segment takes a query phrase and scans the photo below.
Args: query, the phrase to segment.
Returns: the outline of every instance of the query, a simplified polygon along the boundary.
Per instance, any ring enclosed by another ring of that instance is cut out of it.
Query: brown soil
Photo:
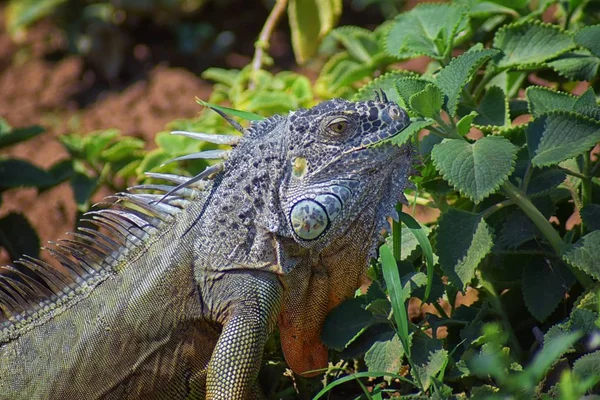
[[[33,140],[27,141],[2,150],[2,155],[26,160],[45,169],[69,156],[57,139],[59,135],[72,132],[86,132],[110,128],[118,128],[125,134],[143,138],[150,146],[154,146],[154,134],[164,129],[165,124],[177,118],[192,118],[198,113],[199,107],[194,101],[194,97],[208,98],[212,86],[190,72],[183,69],[159,65],[152,66],[145,78],[130,83],[121,90],[107,90],[99,94],[93,102],[83,108],[76,99],[82,92],[90,90],[90,75],[94,74],[87,69],[81,57],[69,56],[56,61],[47,61],[47,55],[55,51],[61,42],[51,24],[42,21],[29,32],[27,42],[20,46],[15,45],[0,25],[0,114],[12,127],[23,127],[39,124],[46,128],[46,132]],[[23,213],[38,233],[41,243],[64,236],[64,232],[73,229],[77,210],[70,184],[66,182],[38,195],[37,189],[27,188],[13,189],[2,193],[2,203],[0,207],[0,218],[11,212]],[[24,47],[28,51],[26,62],[19,62],[20,53]],[[0,265],[9,261],[7,253],[0,253]],[[0,9],[0,22],[4,19]],[[98,197],[108,194],[105,190]]]

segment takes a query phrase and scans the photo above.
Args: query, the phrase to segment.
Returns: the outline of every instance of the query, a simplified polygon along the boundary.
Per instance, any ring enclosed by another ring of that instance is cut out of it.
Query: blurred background
[[[157,132],[172,129],[171,120],[196,118],[201,110],[194,98],[209,99],[213,90],[212,76],[202,75],[209,68],[223,68],[217,72],[241,69],[251,64],[255,53],[255,43],[276,2],[268,0],[13,0],[0,2],[0,131],[18,133],[19,143],[0,147],[0,234],[0,263],[4,263],[22,253],[38,256],[37,247],[73,228],[78,215],[104,196],[123,189],[143,171],[155,165],[145,163],[147,153],[157,147]],[[285,71],[294,72],[309,78],[307,100],[287,107],[309,106],[313,101],[339,95],[335,92],[316,94],[311,89],[328,57],[339,42],[321,43],[321,39],[335,26],[350,25],[372,29],[415,3],[398,0],[302,0],[288,2],[268,38],[269,48],[262,57],[260,67],[274,73]],[[101,139],[114,136],[132,138],[117,150],[130,152],[117,161],[114,154],[97,158],[95,167],[79,138],[94,135],[100,137],[92,145],[110,147]],[[325,5],[333,10],[329,20],[316,27],[319,38],[296,39],[288,17],[295,2],[297,8],[295,18],[301,23],[294,29],[310,32],[309,26],[322,16],[301,14],[308,5],[322,15]],[[120,162],[121,174],[104,174],[109,161]],[[220,97],[219,101],[229,104],[228,98]],[[239,107],[252,108],[246,104],[232,104]],[[286,111],[273,108],[266,113]],[[375,66],[362,72],[369,75]]]

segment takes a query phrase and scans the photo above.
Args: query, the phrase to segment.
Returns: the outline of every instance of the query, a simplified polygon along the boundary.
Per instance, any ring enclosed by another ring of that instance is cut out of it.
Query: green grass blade
[[[389,376],[393,378],[410,384],[416,386],[414,382],[400,375],[395,374],[386,372],[376,371],[370,372],[362,372],[350,375],[336,380],[330,383],[321,390],[312,400],[317,400],[322,397],[331,390],[335,387],[350,381],[361,378],[377,378],[383,376]]]
[[[410,358],[410,353],[407,311],[403,300],[403,290],[396,262],[391,250],[385,245],[380,246],[380,254],[383,273],[392,305],[394,318],[398,327],[398,335],[406,355]]]
[[[433,281],[434,263],[432,248],[426,234],[421,227],[421,225],[410,215],[401,211],[399,214],[400,220],[402,222],[409,228],[418,241],[425,256],[427,271],[427,284],[424,297],[423,302],[427,302],[429,297]]]
[[[229,115],[235,116],[241,118],[245,120],[254,121],[259,121],[265,119],[263,116],[250,112],[243,111],[223,106],[222,106],[207,102],[196,97],[196,102],[201,105],[207,107],[221,111]]]

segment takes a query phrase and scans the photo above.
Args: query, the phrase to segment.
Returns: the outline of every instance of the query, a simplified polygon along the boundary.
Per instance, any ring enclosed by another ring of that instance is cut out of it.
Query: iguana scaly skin
[[[306,110],[300,110],[252,124],[243,137],[182,133],[200,139],[235,145],[231,152],[220,154],[227,160],[192,179],[174,175],[150,174],[177,184],[177,190],[168,185],[142,185],[115,196],[109,208],[87,213],[86,219],[101,230],[83,228],[70,240],[61,240],[50,250],[63,267],[57,269],[35,259],[22,259],[17,267],[3,267],[0,276],[0,399],[19,399],[257,399],[262,397],[256,382],[265,341],[276,325],[280,328],[283,351],[290,368],[299,373],[327,366],[327,352],[320,340],[321,327],[328,311],[353,294],[391,216],[413,170],[411,149],[380,142],[395,136],[410,123],[406,113],[382,94],[375,101],[353,102],[335,99]],[[195,154],[189,157],[214,157],[215,151]]]

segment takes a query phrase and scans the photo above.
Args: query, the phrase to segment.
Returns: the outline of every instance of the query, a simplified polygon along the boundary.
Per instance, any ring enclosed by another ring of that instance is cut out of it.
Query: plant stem
[[[514,200],[508,199],[491,206],[482,212],[481,214],[484,219],[487,218],[497,211],[506,207],[514,204]]]
[[[521,191],[508,181],[506,181],[502,187],[509,198],[517,204],[540,230],[544,236],[550,243],[556,252],[560,255],[560,254],[566,245],[558,233],[546,218],[531,202]]]
[[[522,349],[513,329],[509,319],[505,312],[501,301],[492,283],[485,279],[481,273],[479,279],[481,285],[487,293],[488,291],[490,304],[492,308],[500,317],[505,330],[509,337],[510,346],[516,358],[519,359],[522,353]]]
[[[585,175],[578,172],[573,171],[563,167],[560,167],[559,165],[559,169],[562,170],[565,174],[576,177],[580,179],[585,180],[589,179],[589,177]]]
[[[287,4],[287,0],[277,0],[261,31],[258,39],[255,43],[255,53],[252,62],[252,69],[255,75],[256,71],[261,70],[263,59],[263,54],[265,50],[268,50],[271,35],[279,20],[285,11]],[[249,88],[254,89],[255,85],[255,81],[253,77],[249,84]]]
[[[531,202],[522,192],[508,181],[502,186],[508,197],[515,202],[532,221],[541,232],[551,245],[559,257],[566,246],[567,246],[558,233],[546,218]],[[593,286],[593,282],[589,276],[579,269],[566,264],[582,286],[587,289]]]

